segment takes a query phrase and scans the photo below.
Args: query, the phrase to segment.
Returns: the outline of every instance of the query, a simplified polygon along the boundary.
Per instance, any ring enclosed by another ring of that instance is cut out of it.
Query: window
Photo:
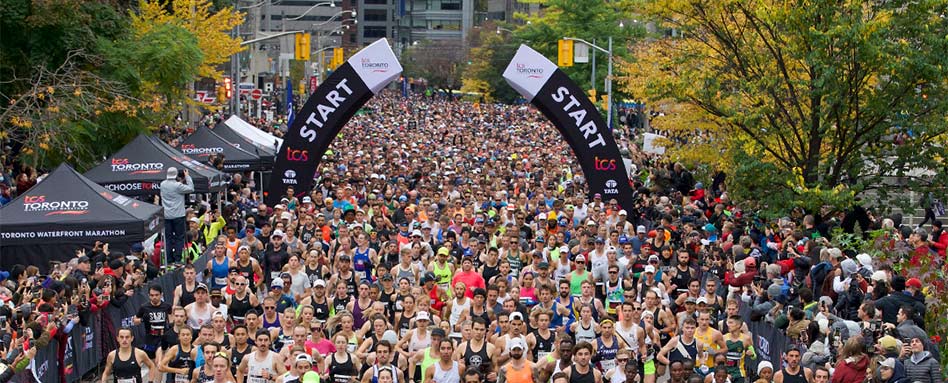
[[[443,10],[461,10],[462,6],[462,4],[461,0],[441,0],[440,3],[440,9]]]
[[[364,21],[373,21],[384,22],[388,20],[388,14],[387,10],[370,9],[366,9],[363,14]]]
[[[363,33],[363,38],[381,38],[386,37],[386,26],[364,26]]]
[[[364,4],[369,5],[386,5],[388,4],[388,0],[364,0]]]

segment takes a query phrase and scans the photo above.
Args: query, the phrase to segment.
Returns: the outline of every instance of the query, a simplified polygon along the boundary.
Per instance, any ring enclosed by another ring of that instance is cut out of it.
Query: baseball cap
[[[238,253],[245,250],[249,252],[250,250],[249,246],[245,245],[240,245],[238,249]]]
[[[191,222],[196,223],[200,223],[200,219],[196,217],[193,217],[188,220]]]
[[[549,263],[545,261],[541,261],[538,265],[538,268],[541,269],[547,269],[551,266],[550,265]]]
[[[895,359],[891,357],[888,358],[880,362],[879,367],[882,368],[894,369],[896,364]]]
[[[307,196],[304,196],[302,200],[302,203],[311,203],[312,201],[311,197]]]
[[[647,231],[644,225],[638,225],[636,229],[636,233],[647,233]]]
[[[131,245],[130,250],[131,252],[136,253],[140,253],[144,251],[144,246],[140,243],[135,243]]]
[[[523,321],[523,315],[519,312],[516,311],[512,313],[509,318],[510,321],[517,320]]]
[[[293,218],[293,214],[287,211],[282,213],[281,214],[281,219],[285,219],[290,220]]]
[[[917,289],[921,289],[922,285],[919,279],[912,277],[914,278],[909,278],[906,282],[906,287],[912,287]]]
[[[442,247],[438,249],[437,255],[449,255],[450,253],[450,252],[447,247]]]
[[[203,289],[206,293],[208,290],[208,286],[202,283],[198,283],[195,288],[195,292],[196,291],[199,289]]]
[[[576,262],[584,262],[586,261],[586,257],[583,255],[578,255],[575,259]]]
[[[284,234],[282,230],[278,229],[276,231],[275,229],[271,235],[271,238],[276,237],[280,237],[280,238],[284,237]]]
[[[292,276],[291,274],[287,272],[284,272],[280,274],[280,278],[292,278]]]
[[[351,260],[350,256],[346,254],[341,254],[343,255],[339,255],[338,260],[340,261],[347,262]]]
[[[685,303],[688,304],[694,304],[696,303],[696,299],[693,297],[687,297]]]
[[[511,350],[518,348],[521,350],[525,350],[525,346],[523,340],[519,338],[512,338],[509,343],[508,348]]]
[[[313,284],[314,287],[324,287],[326,286],[326,282],[324,280],[320,279],[317,279]]]
[[[644,269],[644,272],[647,273],[653,273],[653,275],[656,271],[654,266],[650,265],[646,265]]]
[[[430,321],[430,317],[427,311],[418,311],[420,312],[416,313],[416,317],[415,320],[423,320]]]
[[[416,237],[420,237],[422,236],[422,232],[419,230],[414,230],[413,232],[412,230],[411,236],[413,237],[418,236]]]
[[[618,215],[622,216],[626,216],[628,215],[627,211],[623,209],[618,212]]]
[[[704,296],[700,296],[696,301],[697,304],[706,304],[708,303],[708,299]]]
[[[306,362],[310,364],[312,364],[312,360],[310,356],[308,354],[302,353],[296,357],[295,362]]]
[[[443,338],[447,335],[446,334],[444,330],[439,327],[431,330],[431,336],[439,336]]]
[[[745,267],[756,267],[756,259],[752,257],[749,257],[744,260]]]
[[[274,279],[271,283],[271,288],[281,288],[281,290],[284,286],[284,283],[282,279],[280,278],[276,278],[278,279]]]

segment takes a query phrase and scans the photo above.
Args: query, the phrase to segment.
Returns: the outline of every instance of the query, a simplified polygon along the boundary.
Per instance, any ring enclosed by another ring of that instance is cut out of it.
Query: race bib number
[[[610,359],[608,360],[601,360],[600,362],[603,372],[605,372],[615,368],[616,364],[616,363],[615,359]]]
[[[214,284],[218,286],[226,286],[227,284],[227,279],[226,277],[220,278],[215,277],[214,280]]]
[[[175,373],[174,378],[175,383],[186,383],[190,381],[189,377],[185,374],[176,374]]]
[[[134,378],[117,378],[117,383],[137,383],[137,380]]]

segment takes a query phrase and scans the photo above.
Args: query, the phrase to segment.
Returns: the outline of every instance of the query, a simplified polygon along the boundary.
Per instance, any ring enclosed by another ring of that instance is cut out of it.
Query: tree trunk
[[[810,95],[810,107],[811,119],[810,123],[808,149],[805,155],[802,173],[805,185],[813,185],[819,183],[819,171],[821,151],[821,147],[823,138],[821,130],[821,120],[820,113],[822,100],[821,96],[817,94],[813,85],[811,82]]]

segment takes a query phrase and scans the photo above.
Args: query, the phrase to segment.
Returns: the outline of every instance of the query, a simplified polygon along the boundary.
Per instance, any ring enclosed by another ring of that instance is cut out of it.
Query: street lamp
[[[324,22],[320,23],[314,23],[311,25],[315,28],[322,26],[334,21],[342,15],[347,13],[351,14],[351,17],[354,18],[357,16],[357,12],[354,10],[343,10],[333,15],[329,19]],[[353,21],[357,24],[357,19]]]
[[[604,53],[608,55],[608,71],[606,80],[607,102],[607,125],[610,129],[612,126],[612,85],[613,54],[612,45],[612,38],[611,35],[608,39],[608,49],[603,48],[582,39],[569,37],[564,37],[564,40],[578,41]]]
[[[335,7],[335,3],[334,1],[330,1],[328,2],[318,3],[314,5],[298,16],[293,18],[288,18],[284,20],[295,21],[300,19],[306,15],[314,9],[321,6],[328,5],[331,7]]]

